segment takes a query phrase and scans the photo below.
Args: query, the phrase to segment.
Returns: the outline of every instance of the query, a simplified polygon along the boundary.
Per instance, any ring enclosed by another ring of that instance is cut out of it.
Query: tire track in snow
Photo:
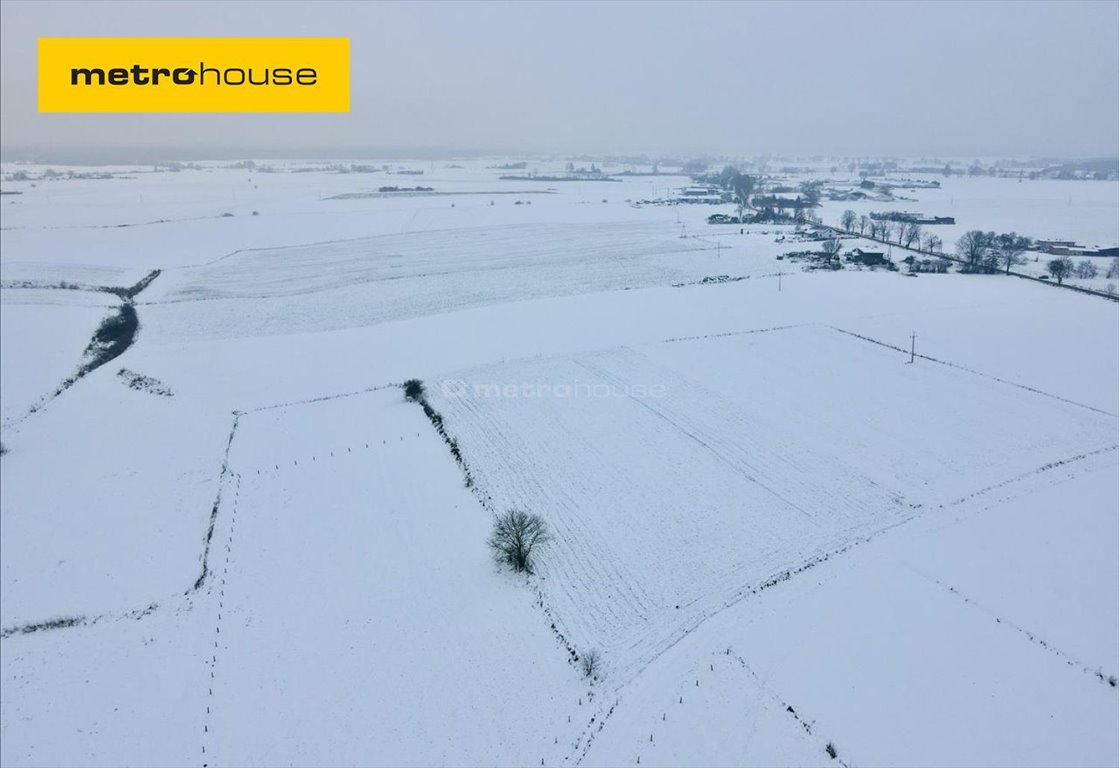
[[[740,666],[779,707],[793,718],[809,736],[815,736],[815,721],[808,721],[790,704],[785,701],[769,687],[768,683],[760,677],[741,655],[733,654],[733,649],[729,648],[725,651],[727,656],[731,656]],[[834,748],[833,742],[828,741],[823,751],[844,768],[849,768],[849,764],[839,757],[837,752],[833,755]]]
[[[220,642],[221,630],[225,611],[224,607],[225,591],[229,565],[231,561],[236,525],[241,475],[234,472],[234,496],[230,518],[230,526],[224,548],[222,571],[217,583],[217,604],[213,651],[205,662],[208,672],[206,705],[203,723],[202,746],[202,768],[210,768],[214,763],[212,738],[210,726],[214,704],[214,689],[217,684],[216,672],[222,649]],[[208,593],[213,596],[213,585]]]
[[[773,332],[815,326],[817,323],[801,323],[799,324],[793,324],[746,330],[723,332],[701,335],[669,338],[663,339],[659,342],[663,344],[712,339]]]
[[[630,396],[628,400],[639,405],[658,418],[668,423],[678,432],[704,448],[709,454],[732,470],[763,489],[784,504],[800,513],[814,523],[813,515],[763,482],[754,474],[748,471],[746,467],[729,459],[724,452],[719,450],[668,414],[666,409],[655,407],[645,400]],[[579,360],[577,364],[599,377],[614,383],[624,383],[623,380],[597,367]]]
[[[863,492],[853,496],[836,494],[843,484],[838,481],[847,476],[856,477],[863,482],[860,488],[874,488],[883,504],[898,505],[903,498],[899,492],[889,490],[852,468],[835,470],[830,479],[820,479],[823,475],[819,469],[809,472],[802,471],[807,464],[828,469],[837,463],[834,456],[812,456],[813,450],[804,451],[796,441],[790,440],[777,452],[747,437],[760,426],[767,426],[758,412],[740,412],[736,406],[697,382],[684,378],[679,378],[669,390],[678,397],[644,398],[628,394],[628,400],[635,402],[702,447],[724,465],[806,517],[815,527],[820,525],[819,516],[806,509],[806,502],[816,505],[820,499],[831,499],[826,515],[829,520],[839,514],[858,523],[866,518],[865,510],[869,500]],[[652,365],[665,378],[668,372],[639,352],[624,348],[631,357],[616,357],[610,361],[623,372],[618,373],[584,359],[576,360],[576,364],[615,387],[625,387],[629,382],[640,378],[625,375],[631,370],[649,375],[642,367]],[[798,481],[783,493],[761,481],[760,477],[798,477]],[[710,412],[722,414],[720,423],[710,418],[704,424],[704,416]],[[768,424],[769,429],[777,435],[784,431],[775,424]],[[729,422],[731,428],[720,431],[722,421]],[[790,497],[795,491],[799,502]]]
[[[1032,643],[1052,653],[1063,661],[1069,667],[1078,667],[1084,672],[1095,678],[1101,683],[1115,689],[1119,686],[1119,678],[1114,674],[1105,674],[1102,667],[1091,668],[1080,660],[1018,624],[1002,617],[996,612],[968,596],[953,586],[923,572],[906,563],[896,561],[899,566],[903,566],[926,581],[932,583],[961,600],[966,604],[991,617],[999,624],[1015,631]]]
[[[256,407],[242,411],[242,413],[257,413],[269,410],[305,405],[311,405],[338,399],[343,399],[401,386],[399,383],[387,383],[348,392],[313,397],[299,400],[275,403]]]

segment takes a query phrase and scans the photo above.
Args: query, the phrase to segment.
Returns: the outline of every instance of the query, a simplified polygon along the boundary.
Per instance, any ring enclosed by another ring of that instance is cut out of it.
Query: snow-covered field
[[[71,374],[101,320],[119,301],[110,294],[63,290],[21,290],[4,292],[0,308],[0,346],[3,350],[3,366],[0,370],[0,388],[3,392],[0,416],[6,421],[24,416],[41,398],[54,390],[65,377]]]
[[[277,173],[212,164],[175,173],[123,168],[129,178],[5,182],[0,250],[3,481],[0,486],[0,755],[3,765],[448,764],[555,765],[1116,765],[1119,759],[1119,307],[1113,302],[1012,278],[854,271],[808,273],[775,256],[798,248],[788,227],[707,227],[708,206],[633,206],[688,181],[682,176],[629,177],[622,182],[501,181],[503,159],[390,164],[425,174],[287,172],[320,164],[276,164]],[[906,208],[956,217],[961,226],[1110,244],[1117,240],[1113,183],[957,180]],[[491,513],[513,505],[543,515],[555,535],[531,578],[498,571],[485,548]],[[134,299],[141,327],[128,351],[51,397],[76,368],[95,328],[123,299],[94,287],[129,287],[156,268],[163,272]],[[420,376],[471,471],[472,487],[419,406],[404,401],[398,383]],[[601,653],[601,679],[585,680],[571,654]],[[435,195],[379,196],[384,185],[435,187]],[[536,161],[528,169],[556,173],[563,161]]]

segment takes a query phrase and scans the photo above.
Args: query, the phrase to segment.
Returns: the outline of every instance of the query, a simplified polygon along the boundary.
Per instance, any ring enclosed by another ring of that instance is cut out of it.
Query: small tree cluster
[[[942,238],[932,233],[927,232],[921,236],[921,246],[924,251],[932,253],[939,252],[943,244]]]
[[[893,223],[888,221],[879,219],[870,219],[868,224],[869,236],[876,239],[887,240]]]
[[[750,206],[750,199],[758,185],[758,177],[740,173],[734,166],[726,165],[719,173],[709,173],[699,180],[716,184],[730,192],[736,205],[739,220],[743,222],[746,209]]]
[[[1077,278],[1084,279],[1091,279],[1097,277],[1098,273],[1098,268],[1090,259],[1084,259],[1076,263],[1074,271]]]
[[[970,272],[993,273],[1004,266],[1008,274],[1012,266],[1022,262],[1022,254],[1033,246],[1031,240],[1014,232],[999,234],[977,230],[966,232],[957,242],[957,254],[963,263],[961,271]]]
[[[497,563],[511,567],[516,572],[532,573],[534,568],[534,553],[551,540],[546,524],[540,516],[515,509],[509,509],[504,513],[495,517],[491,534],[488,544]]]
[[[908,262],[908,271],[912,273],[936,273],[940,274],[947,273],[951,264],[949,260],[940,256],[939,258],[930,258],[914,259]]]
[[[957,254],[963,263],[960,271],[969,272],[993,272],[996,265],[994,260],[992,248],[994,233],[977,230],[973,230],[966,233],[957,241],[956,248]]]

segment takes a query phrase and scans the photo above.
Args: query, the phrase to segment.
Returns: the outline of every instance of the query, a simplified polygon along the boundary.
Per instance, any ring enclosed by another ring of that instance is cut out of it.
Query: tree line
[[[1014,266],[1025,263],[1024,254],[1035,246],[1032,239],[1014,232],[998,233],[991,231],[971,230],[957,240],[955,250],[961,273],[988,274],[1003,271],[1008,274]],[[840,228],[851,234],[863,235],[886,242],[931,253],[940,253],[943,246],[941,238],[924,230],[915,222],[872,219],[849,209],[843,212],[840,218]],[[1068,277],[1090,279],[1098,277],[1101,270],[1091,259],[1086,258],[1074,263],[1069,256],[1061,256],[1047,262],[1047,272],[1061,284]],[[1107,279],[1119,279],[1119,257],[1109,264],[1106,274]]]
[[[865,214],[859,215],[849,209],[844,211],[840,218],[841,228],[848,233],[863,235],[889,243],[893,242],[905,248],[915,248],[932,253],[939,253],[944,245],[942,239],[933,233],[924,231],[920,224],[910,221],[899,221],[871,218]]]

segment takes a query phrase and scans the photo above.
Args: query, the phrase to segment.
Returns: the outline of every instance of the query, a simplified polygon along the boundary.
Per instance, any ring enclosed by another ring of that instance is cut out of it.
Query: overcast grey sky
[[[552,3],[96,2],[62,3],[4,0],[0,5],[0,139],[6,149],[28,145],[305,147],[462,148],[547,151],[948,156],[1119,154],[1119,2],[818,3]],[[335,115],[41,115],[36,112],[36,38],[42,36],[349,36],[352,56],[351,113]]]

